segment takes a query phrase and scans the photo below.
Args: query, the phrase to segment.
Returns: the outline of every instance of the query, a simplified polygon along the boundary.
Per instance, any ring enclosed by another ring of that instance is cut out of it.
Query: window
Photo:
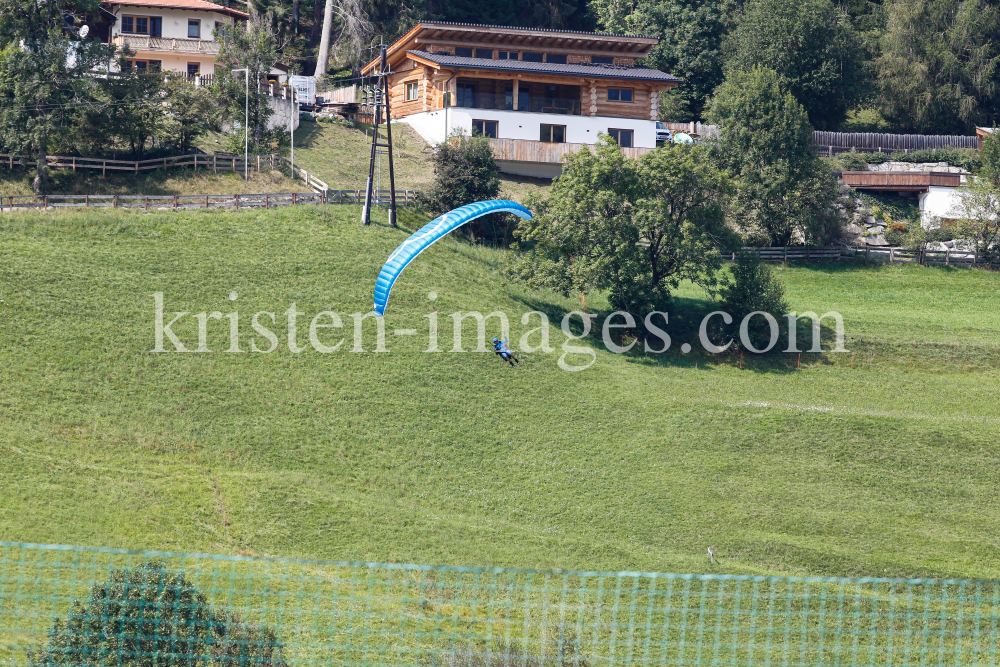
[[[528,111],[530,106],[530,86],[522,85],[518,89],[518,111]]]
[[[187,62],[187,73],[189,77],[195,77],[199,75],[200,71],[200,62]]]
[[[158,72],[162,70],[162,61],[158,60],[148,60],[130,59],[126,61],[125,68],[126,72],[134,70],[139,73]]]
[[[632,102],[633,98],[633,90],[624,88],[608,88],[608,101]]]
[[[188,38],[195,39],[200,39],[201,33],[201,21],[198,19],[188,19],[188,30],[187,32]]]
[[[150,17],[146,16],[121,16],[122,26],[121,32],[125,33],[134,34],[150,35]],[[158,27],[161,21],[160,17],[152,17]]]
[[[592,56],[590,60],[591,64],[613,64],[613,57]]]
[[[546,62],[554,64],[567,64],[567,56],[564,54],[546,54]]]
[[[472,122],[473,135],[480,135],[491,138],[497,138],[498,134],[498,121],[492,120],[474,120]]]
[[[629,148],[633,147],[633,130],[628,129],[612,129],[614,128],[608,130],[608,134],[617,142],[620,147],[625,148]]]
[[[543,53],[525,52],[521,53],[521,60],[529,62],[543,62]]]
[[[407,82],[405,85],[405,100],[408,101],[416,100],[418,97],[418,82]]]
[[[505,110],[513,110],[513,85],[505,85]]]
[[[457,100],[455,106],[474,108],[475,106],[475,84],[467,83],[460,83],[457,85],[456,96]]]
[[[544,142],[559,143],[565,142],[565,134],[566,126],[541,124],[540,127],[540,141]]]
[[[455,47],[455,56],[463,57],[467,57],[471,58],[473,54],[472,48],[460,47]]]
[[[512,51],[498,51],[498,59],[505,60],[519,60],[519,53]]]
[[[492,49],[475,49],[475,57],[479,59],[493,59],[493,53]]]

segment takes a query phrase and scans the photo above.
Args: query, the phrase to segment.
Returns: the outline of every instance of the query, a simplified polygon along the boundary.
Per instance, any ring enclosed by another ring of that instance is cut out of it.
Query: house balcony
[[[495,159],[500,161],[560,164],[565,155],[592,148],[590,144],[574,143],[560,143],[514,139],[489,139]],[[621,149],[627,157],[634,159],[654,149],[637,147]]]
[[[114,36],[113,41],[116,47],[121,48],[127,45],[133,52],[192,54],[198,54],[217,55],[219,51],[219,43],[211,40],[181,39],[160,38],[141,35],[119,35]]]

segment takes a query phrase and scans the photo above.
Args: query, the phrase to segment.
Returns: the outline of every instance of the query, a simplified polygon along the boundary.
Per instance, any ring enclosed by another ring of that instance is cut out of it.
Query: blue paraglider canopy
[[[405,240],[389,257],[377,277],[374,293],[374,311],[377,316],[383,315],[393,286],[404,268],[429,246],[453,230],[479,217],[492,213],[508,212],[527,220],[532,218],[531,212],[519,203],[507,200],[489,200],[466,205],[453,210],[433,220]]]

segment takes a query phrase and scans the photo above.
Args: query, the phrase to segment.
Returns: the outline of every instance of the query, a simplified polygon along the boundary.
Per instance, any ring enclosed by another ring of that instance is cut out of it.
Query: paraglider
[[[433,220],[406,239],[389,257],[377,277],[374,292],[374,311],[377,316],[383,316],[392,287],[405,267],[427,248],[445,235],[463,225],[484,215],[503,212],[512,213],[523,219],[530,220],[532,216],[531,212],[519,203],[507,200],[489,200],[466,205],[453,210]]]
[[[515,363],[519,364],[519,361],[507,345],[509,339],[505,338],[502,341],[497,338],[493,338],[493,343],[495,354],[499,355],[503,360],[508,362],[511,367],[515,367]]]

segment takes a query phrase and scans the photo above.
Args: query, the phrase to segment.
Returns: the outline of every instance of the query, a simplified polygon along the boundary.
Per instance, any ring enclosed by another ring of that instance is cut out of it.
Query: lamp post
[[[296,88],[290,85],[289,87],[292,95],[293,109],[293,114],[290,120],[291,150],[291,177],[294,182],[295,177],[294,166],[294,131],[299,112],[299,107]]]
[[[245,133],[245,180],[248,181],[249,162],[248,151],[249,112],[249,68],[231,69],[234,74],[238,72],[242,72],[245,74],[246,92],[245,115],[245,121],[244,125]]]

